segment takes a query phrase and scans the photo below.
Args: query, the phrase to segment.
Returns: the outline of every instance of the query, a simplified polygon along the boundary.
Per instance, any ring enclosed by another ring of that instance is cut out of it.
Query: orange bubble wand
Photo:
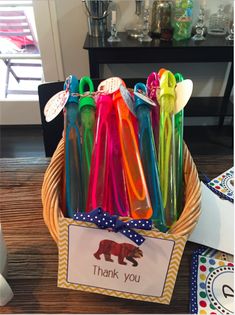
[[[118,116],[118,128],[123,159],[123,163],[125,175],[126,176],[127,188],[129,198],[130,208],[132,218],[137,219],[147,219],[151,218],[153,212],[147,187],[143,169],[139,150],[136,136],[131,117],[131,113],[129,109],[127,104],[128,100],[128,93],[123,98],[123,91],[129,92],[122,86],[118,91],[113,94],[113,99],[115,107],[116,105]],[[131,101],[131,98],[129,94],[129,101]]]

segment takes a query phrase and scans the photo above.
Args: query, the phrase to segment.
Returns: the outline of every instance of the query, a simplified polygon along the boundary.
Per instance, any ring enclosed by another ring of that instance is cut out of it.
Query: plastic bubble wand
[[[112,109],[112,99],[106,95],[100,95],[97,100],[97,118],[94,141],[93,149],[92,153],[90,174],[88,190],[88,194],[86,206],[86,211],[91,211],[98,207],[102,207],[106,211],[111,211],[110,213],[113,214],[110,208],[108,210],[107,204],[109,189],[108,190],[109,185],[108,181],[109,177],[108,170],[109,166],[108,141],[108,125],[107,121],[109,116]]]
[[[64,90],[69,89],[70,95],[66,105],[64,113],[65,117],[64,129],[65,147],[65,171],[64,169],[65,177],[64,183],[65,187],[65,200],[61,202],[65,205],[67,216],[72,218],[75,211],[83,211],[84,209],[82,177],[82,168],[81,170],[82,160],[81,143],[80,136],[78,120],[78,96],[74,96],[73,93],[77,93],[79,84],[78,79],[74,76],[69,76],[66,80],[64,86]]]
[[[139,141],[140,153],[143,167],[147,184],[153,210],[152,219],[155,225],[160,231],[165,232],[167,229],[165,221],[164,211],[161,192],[157,157],[152,126],[151,121],[151,111],[154,107],[147,103],[141,96],[141,98],[135,94],[135,107],[138,120],[139,124]],[[137,83],[134,88],[134,93],[138,92],[142,92],[144,97],[147,91],[146,86],[142,83]]]
[[[118,115],[116,108],[113,106],[110,114],[108,118],[109,132],[109,155],[110,153],[109,162],[109,172],[111,180],[110,191],[110,195],[112,195],[112,198],[108,198],[112,200],[113,204],[108,207],[112,207],[114,213],[124,217],[130,217],[130,209],[127,190],[125,176],[124,171],[122,154],[120,141],[119,134],[117,126],[118,125],[117,118],[118,120],[117,114]]]
[[[158,73],[154,72],[153,72],[148,76],[146,85],[147,87],[147,93],[148,97],[156,103],[156,106],[153,107],[151,112],[152,120],[152,128],[153,130],[155,143],[157,152],[158,152],[159,138],[159,129],[160,111],[160,107],[158,103],[156,93],[157,95],[157,90],[159,87],[159,81],[160,79]]]
[[[84,199],[86,204],[90,171],[91,163],[91,158],[93,146],[94,133],[95,119],[95,102],[93,97],[90,93],[94,92],[94,86],[92,80],[88,77],[84,77],[80,79],[79,88],[80,99],[79,104],[79,109],[81,120],[81,128],[82,142],[83,164],[83,179]],[[84,89],[87,84],[90,89],[85,92]]]
[[[165,210],[166,224],[170,227],[177,219],[176,187],[176,175],[175,152],[175,131],[174,114],[175,100],[176,96],[175,91],[176,81],[174,76],[171,72],[166,70],[162,75],[160,81],[160,93],[159,95],[160,113],[159,150],[159,165],[160,181],[163,200],[163,205]]]
[[[175,148],[176,170],[176,188],[177,202],[177,206],[178,218],[180,214],[181,214],[183,205],[183,152],[183,137],[184,115],[184,109],[182,109],[182,110],[175,114]],[[182,82],[184,79],[181,73],[176,73],[175,76],[177,84],[178,82]]]
[[[129,94],[123,95],[128,92],[122,85],[119,90],[114,93],[113,97],[114,103],[117,109],[118,117],[118,128],[122,152],[123,162],[127,185],[128,194],[129,198],[130,208],[132,218],[137,219],[147,219],[151,218],[153,212],[148,192],[143,169],[140,156],[138,145],[134,128],[131,119],[131,115],[130,111],[126,102],[131,101]]]

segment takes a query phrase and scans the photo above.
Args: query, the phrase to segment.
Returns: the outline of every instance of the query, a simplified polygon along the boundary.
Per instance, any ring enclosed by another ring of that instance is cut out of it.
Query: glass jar
[[[167,0],[155,0],[153,4],[152,11],[151,35],[151,36],[155,38],[159,38],[163,40],[170,40],[172,37],[172,33],[173,31],[171,25],[171,12],[172,2]]]
[[[172,25],[174,29],[173,36],[174,39],[178,41],[178,40],[182,40],[189,39],[191,36],[192,25],[193,7],[193,0],[176,0],[173,2],[172,17]]]
[[[138,39],[142,37],[142,31],[143,27],[142,14],[144,1],[142,0],[135,0],[135,12],[133,21],[125,26],[125,30],[129,36],[133,38]]]
[[[218,11],[214,14],[211,15],[209,21],[208,34],[213,35],[222,35],[222,36],[226,35],[227,32],[229,27],[229,20],[228,16],[224,13],[224,9],[223,5],[220,5]]]

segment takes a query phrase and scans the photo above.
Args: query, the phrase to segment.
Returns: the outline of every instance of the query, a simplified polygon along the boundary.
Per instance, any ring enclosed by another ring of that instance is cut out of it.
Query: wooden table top
[[[57,247],[50,235],[42,219],[41,188],[44,173],[49,162],[48,158],[19,158],[15,159],[0,159],[1,172],[0,191],[0,198],[1,220],[8,251],[8,281],[14,293],[14,299],[6,306],[0,308],[0,313],[110,313],[153,313],[157,314],[170,313],[189,313],[189,290],[191,256],[193,251],[198,245],[188,242],[182,259],[171,303],[170,305],[163,305],[146,302],[129,300],[72,290],[57,288]],[[233,157],[229,155],[211,156],[203,155],[193,157],[198,168],[199,174],[206,174],[211,178],[215,177],[233,165]]]

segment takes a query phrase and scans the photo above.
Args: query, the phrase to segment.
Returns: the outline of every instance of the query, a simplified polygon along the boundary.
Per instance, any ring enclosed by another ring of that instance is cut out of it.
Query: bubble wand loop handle
[[[108,155],[109,147],[108,137],[109,131],[109,127],[107,121],[111,108],[109,103],[107,101],[106,96],[99,96],[97,103],[97,121],[95,135],[94,143],[91,162],[91,170],[89,182],[87,204],[86,211],[90,211],[98,207],[103,207],[104,210],[109,211],[106,208],[107,193],[108,187],[108,173],[107,169],[109,168],[109,153]]]
[[[130,165],[129,153],[130,151],[134,151],[138,152],[138,145],[136,141],[136,138],[134,130],[132,124],[129,119],[129,111],[126,105],[122,99],[118,99],[118,106],[119,126],[119,130],[121,146],[123,154],[123,158],[128,179],[131,184],[131,186],[136,198],[140,200],[144,200],[146,196],[145,194],[144,187],[141,187],[141,191],[136,190],[136,185],[133,179],[132,172],[130,168],[131,163]],[[137,155],[132,157],[132,159],[133,159],[137,158],[135,162],[139,165],[141,163],[140,160],[138,153]],[[125,137],[131,139],[132,139],[132,141],[128,143],[128,148],[126,145],[125,140],[124,142]],[[141,168],[140,171],[141,173]]]
[[[107,181],[108,177],[106,171],[105,173],[105,168],[108,164],[107,152],[103,152],[101,142],[103,141],[107,142],[108,127],[107,123],[102,121],[100,125],[96,127],[99,128],[100,134],[96,142],[96,147],[97,145],[94,161],[92,167],[94,168],[93,179],[92,200],[92,206],[90,210],[102,205],[103,207],[104,198],[102,201],[102,204],[98,204],[100,203],[96,201],[98,196],[98,199],[104,197],[104,187],[107,187]],[[101,192],[101,191],[97,189],[99,182],[100,180],[100,186],[103,186],[102,193]],[[108,152],[108,147],[106,147],[106,149]],[[104,164],[105,161],[106,165],[106,166]],[[105,159],[104,155],[106,155]]]
[[[130,208],[129,204],[125,178],[123,168],[123,161],[119,136],[119,132],[117,128],[118,123],[117,122],[117,112],[115,107],[113,107],[111,115],[110,115],[108,123],[110,127],[109,130],[109,137],[110,137],[108,142],[110,146],[109,154],[110,156],[109,161],[109,165],[110,169],[109,171],[111,178],[112,187],[111,192],[113,196],[113,204],[115,209],[115,213],[120,215],[124,217],[130,217]]]
[[[92,80],[88,77],[82,77],[80,81],[79,88],[79,93],[81,97],[79,104],[79,109],[81,120],[82,140],[83,162],[83,177],[84,195],[84,199],[86,203],[87,197],[88,187],[89,181],[91,161],[94,134],[95,118],[95,102],[92,94],[94,91],[94,86]],[[91,94],[87,94],[87,91],[84,90],[87,85],[88,87],[88,92]]]
[[[177,220],[176,187],[176,172],[175,149],[175,125],[174,121],[175,95],[175,91],[176,81],[174,75],[169,71],[165,71],[162,75],[160,81],[160,88],[161,88],[159,97],[160,109],[160,135],[159,154],[160,176],[160,180],[163,198],[163,205],[165,210],[166,222],[169,227]]]
[[[163,199],[163,203],[164,209],[166,206],[168,193],[169,181],[169,165],[170,161],[172,132],[172,122],[169,114],[165,113],[165,116],[162,112],[161,119],[160,144],[161,149],[160,152],[161,156],[160,157],[160,175],[161,173],[160,179],[162,190]],[[163,131],[167,130],[167,136],[165,132]]]
[[[147,93],[148,97],[152,99],[153,101],[157,101],[157,96],[156,98],[157,90],[158,86],[159,88],[159,77],[158,73],[154,72],[153,72],[148,76],[146,84],[147,89]]]
[[[153,72],[148,76],[146,86],[147,84],[147,91],[148,97],[158,104],[153,108],[151,113],[152,117],[152,126],[154,137],[156,147],[156,151],[158,152],[159,140],[159,134],[160,114],[160,108],[157,99],[156,94],[157,96],[157,90],[159,87],[159,81],[160,79],[158,74],[159,73]]]
[[[139,140],[140,152],[141,158],[146,180],[151,202],[153,210],[152,220],[154,224],[160,231],[165,232],[167,231],[165,220],[164,211],[161,192],[157,157],[155,144],[152,126],[151,121],[151,109],[149,104],[136,95],[135,96],[135,108],[138,120],[139,126],[138,130],[139,132]],[[137,83],[134,88],[134,92],[141,91],[141,94],[146,95],[146,86],[142,83]]]
[[[139,199],[140,200],[144,200],[146,196],[144,187],[141,187],[141,191],[138,191],[135,183],[132,176],[132,172],[129,166],[130,160],[129,162],[127,157],[128,151],[128,147],[126,147],[125,143],[122,139],[121,142],[122,151],[124,152],[123,160],[124,158],[125,167],[127,172],[128,180],[130,181],[132,189],[135,195],[135,197]],[[130,133],[129,137],[132,137],[130,138],[135,139],[135,135],[132,124],[131,124],[129,120],[126,120],[126,124],[128,125],[128,128],[125,128],[123,122],[120,126],[120,134],[121,138],[129,132]],[[133,150],[137,150],[138,148],[136,141],[133,141]],[[137,154],[136,159],[137,164],[140,164],[140,160],[138,155]],[[141,176],[143,176],[143,174],[141,171]],[[129,149],[131,149],[130,146]]]
[[[127,179],[127,185],[129,196],[131,215],[134,218],[144,218],[149,219],[152,215],[152,210],[150,201],[145,180],[144,173],[142,167],[138,146],[134,129],[131,121],[129,116],[130,112],[128,108],[121,95],[120,91],[114,93],[114,102],[117,108],[119,123],[119,134],[123,159],[124,163],[124,167]]]

